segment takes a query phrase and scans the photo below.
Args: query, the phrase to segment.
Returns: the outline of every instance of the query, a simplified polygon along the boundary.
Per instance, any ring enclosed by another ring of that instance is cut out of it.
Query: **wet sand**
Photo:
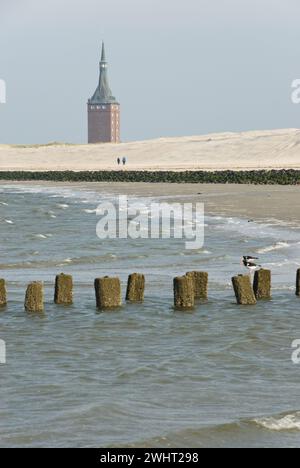
[[[11,184],[33,186],[37,185],[44,186],[53,186],[70,187],[79,189],[84,189],[115,194],[126,194],[130,196],[134,195],[144,197],[169,197],[171,201],[201,202],[205,204],[205,209],[206,213],[218,214],[228,216],[237,216],[254,220],[276,219],[288,223],[295,224],[299,224],[300,216],[300,186],[266,186],[219,184],[156,184],[134,183],[71,183],[29,182],[1,182],[0,186],[11,185]]]

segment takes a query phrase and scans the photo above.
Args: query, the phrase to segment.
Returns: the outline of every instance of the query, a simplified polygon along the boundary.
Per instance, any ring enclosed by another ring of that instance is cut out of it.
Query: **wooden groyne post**
[[[232,282],[236,298],[239,305],[254,305],[257,303],[253,288],[251,283],[251,279],[249,275],[239,275],[232,278]]]
[[[145,276],[142,274],[134,273],[129,276],[128,281],[127,287],[126,300],[132,302],[143,302],[144,300],[145,288]]]
[[[183,276],[181,277],[176,277],[174,280],[174,305],[176,309],[190,309],[194,308],[195,302],[194,283],[192,278],[187,276]]]
[[[73,279],[71,275],[66,275],[62,273],[61,274],[56,276],[55,285],[54,302],[59,305],[69,305],[73,304]]]
[[[119,278],[104,277],[95,279],[95,284],[96,304],[99,309],[108,309],[117,308],[122,305],[121,288],[121,283]]]
[[[185,275],[193,280],[194,292],[195,299],[207,300],[208,298],[208,273],[206,272],[199,271],[195,271],[193,272],[189,272]]]
[[[270,300],[271,298],[271,277],[272,279],[271,271],[266,269],[261,269],[257,271],[256,270],[254,277],[254,282],[253,287],[255,296],[257,300]]]
[[[44,310],[44,286],[42,282],[33,282],[28,285],[25,298],[25,310],[28,312],[43,312]]]
[[[296,285],[296,294],[299,298],[300,296],[300,269],[297,270]]]
[[[0,279],[0,307],[5,307],[7,304],[7,298],[6,283],[4,279]]]

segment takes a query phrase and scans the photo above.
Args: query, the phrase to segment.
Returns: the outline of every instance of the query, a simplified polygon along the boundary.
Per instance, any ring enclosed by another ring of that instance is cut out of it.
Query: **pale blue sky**
[[[112,91],[122,104],[122,140],[129,140],[208,133],[209,132],[298,127],[300,122],[300,106],[291,104],[291,82],[300,76],[300,0],[27,0],[0,0],[0,79],[5,79],[7,84],[7,105],[0,105],[0,143],[27,143],[55,141],[86,142],[86,101],[93,93],[97,84],[101,40],[105,39]]]

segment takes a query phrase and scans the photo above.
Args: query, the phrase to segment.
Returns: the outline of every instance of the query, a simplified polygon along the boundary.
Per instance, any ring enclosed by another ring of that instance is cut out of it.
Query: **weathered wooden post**
[[[4,279],[0,279],[0,307],[3,307],[7,305],[7,297],[6,284]]]
[[[297,270],[296,286],[296,295],[299,296],[300,296],[300,269]]]
[[[98,308],[101,309],[117,308],[122,305],[121,288],[121,283],[119,278],[103,277],[105,278],[101,278],[95,279],[95,285],[96,303]]]
[[[267,300],[271,299],[271,271],[266,269],[260,269],[255,272],[254,279],[254,284],[253,286],[255,295],[257,300]]]
[[[56,276],[55,285],[55,287],[54,302],[59,305],[69,305],[73,304],[73,279],[71,275],[66,275],[62,273],[61,274]]]
[[[33,282],[28,285],[26,293],[25,302],[25,310],[28,312],[43,312],[44,310],[44,286],[42,282]]]
[[[126,297],[126,300],[132,302],[143,302],[144,300],[145,286],[145,276],[141,274],[136,273],[129,275],[128,281]]]
[[[193,282],[194,288],[195,299],[199,299],[206,300],[208,299],[208,272],[195,271],[193,272],[187,272],[186,276],[191,278]]]
[[[195,302],[194,283],[192,278],[187,276],[177,277],[174,280],[174,302],[175,308],[180,309],[190,309],[194,308]]]
[[[254,294],[253,288],[251,283],[251,279],[249,275],[239,275],[232,278],[232,282],[238,305],[254,305],[257,303],[256,298]]]

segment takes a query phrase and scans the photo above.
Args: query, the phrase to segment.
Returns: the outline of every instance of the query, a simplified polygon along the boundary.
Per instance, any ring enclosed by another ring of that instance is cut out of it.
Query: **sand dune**
[[[225,133],[174,138],[164,138],[153,140],[117,144],[81,145],[74,145],[56,144],[41,146],[36,145],[32,146],[0,145],[0,170],[48,171],[55,170],[117,170],[116,161],[117,157],[127,156],[128,162],[127,170],[171,170],[175,171],[190,170],[229,170],[276,169],[289,168],[300,169],[300,129],[285,129],[270,131],[257,131],[238,133]]]

